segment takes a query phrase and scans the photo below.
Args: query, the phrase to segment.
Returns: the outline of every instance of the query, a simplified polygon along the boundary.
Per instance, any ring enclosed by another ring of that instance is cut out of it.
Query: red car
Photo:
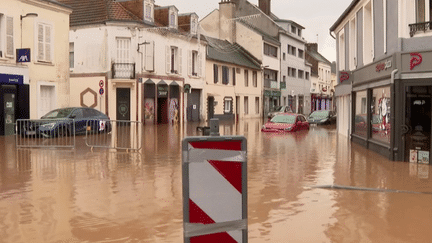
[[[301,114],[289,113],[286,113],[274,116],[271,120],[264,125],[263,126],[261,130],[263,132],[294,132],[302,130],[309,130],[309,124],[305,116]]]

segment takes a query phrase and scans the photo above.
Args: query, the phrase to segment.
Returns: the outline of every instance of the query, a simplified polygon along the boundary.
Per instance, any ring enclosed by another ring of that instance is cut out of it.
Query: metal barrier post
[[[219,119],[215,118],[211,118],[209,123],[210,129],[210,136],[220,136],[219,129]]]
[[[203,243],[210,242],[248,243],[247,216],[247,139],[243,136],[218,136],[218,120],[211,121],[212,135],[205,137],[189,137],[182,140],[182,174],[183,196],[183,217],[184,243],[197,242]]]

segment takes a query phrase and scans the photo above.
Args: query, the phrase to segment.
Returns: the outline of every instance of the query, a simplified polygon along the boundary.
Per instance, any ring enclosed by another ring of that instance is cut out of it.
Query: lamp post
[[[22,47],[22,22],[23,18],[30,17],[38,17],[38,14],[36,13],[27,13],[27,14],[23,16],[24,15],[20,15],[20,21],[21,37],[21,49]]]

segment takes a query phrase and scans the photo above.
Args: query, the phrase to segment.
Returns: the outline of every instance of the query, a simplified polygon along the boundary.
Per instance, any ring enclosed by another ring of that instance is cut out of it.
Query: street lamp
[[[36,13],[27,13],[27,14],[23,16],[24,15],[20,15],[20,20],[21,36],[21,49],[22,47],[22,22],[23,18],[30,17],[38,17],[38,14]]]

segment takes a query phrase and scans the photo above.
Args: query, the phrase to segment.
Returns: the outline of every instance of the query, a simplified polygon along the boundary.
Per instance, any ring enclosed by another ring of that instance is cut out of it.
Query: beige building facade
[[[69,16],[73,10],[68,6],[55,1],[43,0],[0,0],[0,108],[0,135],[8,135],[13,134],[11,128],[17,119],[35,119],[39,118],[51,110],[57,108],[69,106],[69,62],[68,58],[69,44]]]

